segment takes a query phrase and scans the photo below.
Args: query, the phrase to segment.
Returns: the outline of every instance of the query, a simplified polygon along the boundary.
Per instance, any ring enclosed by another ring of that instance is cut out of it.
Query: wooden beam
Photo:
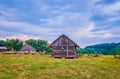
[[[68,56],[68,38],[67,41],[67,46],[66,44],[67,48],[67,58]]]

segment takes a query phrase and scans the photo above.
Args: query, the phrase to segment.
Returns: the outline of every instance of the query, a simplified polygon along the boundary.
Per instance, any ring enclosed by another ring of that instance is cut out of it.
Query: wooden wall
[[[51,46],[53,50],[53,57],[76,57],[76,46],[75,45],[71,40],[64,36],[61,36],[59,39],[55,40]]]

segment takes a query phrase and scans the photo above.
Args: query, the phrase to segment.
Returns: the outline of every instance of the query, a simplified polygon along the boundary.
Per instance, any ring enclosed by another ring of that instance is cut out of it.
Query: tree
[[[35,48],[37,49],[37,41],[38,40],[30,39],[25,41],[26,43],[26,44],[30,45]]]
[[[12,51],[18,51],[22,48],[23,44],[19,39],[6,39],[8,40],[4,42],[6,43],[4,43],[7,48],[8,51],[14,50]]]
[[[37,51],[48,53],[51,53],[52,51],[52,50],[48,45],[47,41],[43,40],[38,40],[37,43]]]
[[[4,46],[4,42],[6,41],[0,40],[0,46]]]
[[[115,55],[115,48],[111,48],[113,49],[110,49],[109,54],[111,55]]]
[[[109,50],[105,49],[100,49],[101,53],[105,55],[109,55],[109,53],[110,55]]]
[[[100,54],[109,55],[114,55],[115,54],[115,50],[116,46],[120,45],[120,43],[105,43],[101,44],[98,44],[90,46],[85,47],[85,50],[86,48],[88,52],[89,51],[92,49],[93,49],[97,52],[96,53]],[[90,50],[88,50],[89,48]],[[91,52],[89,52],[89,53],[90,53]]]
[[[115,54],[120,55],[120,45],[119,45],[115,48],[114,52],[115,50]]]
[[[81,48],[80,48],[76,50],[76,53],[79,54],[86,54],[87,53],[85,49]]]
[[[85,48],[87,54],[95,54],[96,52],[94,48]]]

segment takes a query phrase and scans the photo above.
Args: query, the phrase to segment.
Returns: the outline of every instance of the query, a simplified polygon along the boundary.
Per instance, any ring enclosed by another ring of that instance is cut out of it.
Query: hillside
[[[99,44],[88,46],[85,47],[88,48],[92,48],[99,49],[103,49],[110,50],[118,46],[119,44],[120,46],[120,43],[101,43],[103,44]]]
[[[120,54],[119,52],[120,50],[120,43],[100,43],[102,44],[90,45],[92,46],[87,46],[84,48],[77,49],[77,53],[80,54],[98,54],[109,55],[113,55]]]

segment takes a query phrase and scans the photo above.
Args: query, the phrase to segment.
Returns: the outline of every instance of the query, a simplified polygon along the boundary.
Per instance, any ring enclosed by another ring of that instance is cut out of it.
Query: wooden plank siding
[[[69,57],[75,58],[76,56],[76,48],[79,47],[76,43],[75,43],[69,38],[65,35],[61,35],[61,36],[51,43],[50,47],[53,49],[52,55],[54,58],[58,58],[56,57],[61,58],[59,57],[64,58],[62,57],[66,58],[70,58]]]

